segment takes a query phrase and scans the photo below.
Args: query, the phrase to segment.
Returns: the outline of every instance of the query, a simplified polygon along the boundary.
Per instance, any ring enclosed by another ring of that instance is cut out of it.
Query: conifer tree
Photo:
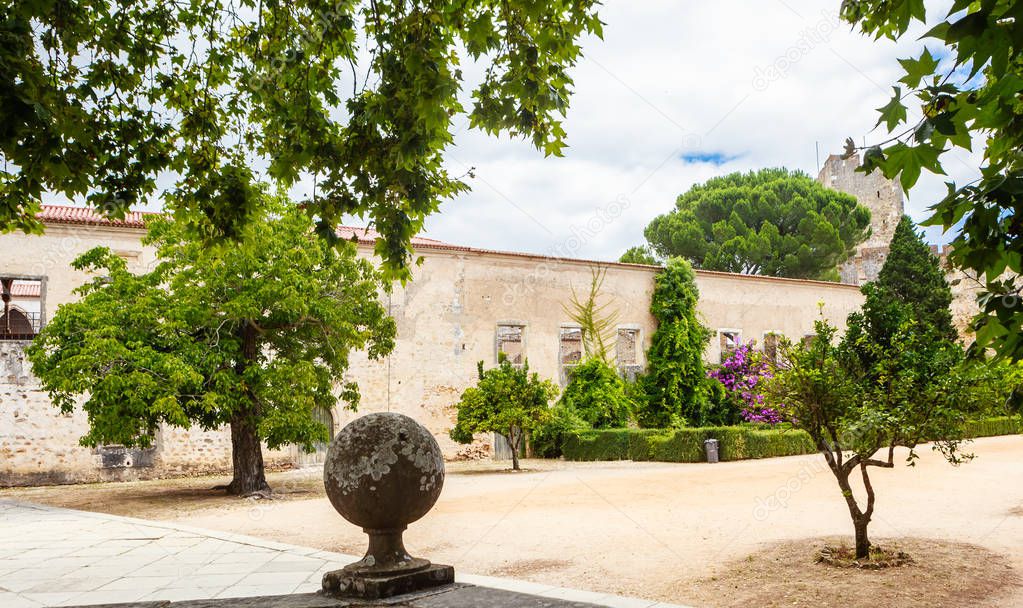
[[[954,341],[958,340],[958,335],[952,323],[950,307],[952,300],[951,290],[940,267],[938,259],[916,231],[914,223],[908,216],[903,216],[893,235],[888,256],[876,282],[881,296],[910,306],[915,318],[921,326],[934,331],[937,337]]]
[[[700,423],[706,378],[702,358],[703,349],[710,336],[709,330],[701,324],[697,316],[696,307],[699,295],[691,265],[682,258],[672,258],[656,278],[651,304],[651,312],[658,322],[647,356],[649,363],[648,373],[642,379],[644,399],[637,412],[638,423],[645,427],[665,427]]]

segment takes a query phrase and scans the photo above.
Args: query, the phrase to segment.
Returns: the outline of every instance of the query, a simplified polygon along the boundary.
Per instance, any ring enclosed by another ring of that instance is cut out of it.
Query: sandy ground
[[[806,568],[812,568],[812,540],[851,534],[851,522],[836,484],[819,455],[714,464],[524,462],[527,471],[512,474],[491,463],[452,463],[437,508],[405,533],[409,551],[472,573],[514,577],[543,583],[697,605],[711,604],[717,580],[797,539],[806,547]],[[978,456],[969,464],[954,468],[925,447],[917,466],[872,471],[878,502],[871,531],[874,542],[911,538],[970,543],[1003,557],[1004,565],[991,559],[992,567],[1023,574],[1023,436],[981,439],[967,448]],[[230,499],[207,489],[223,480],[213,478],[68,487],[3,490],[0,495],[71,507],[159,519],[354,554],[362,553],[366,539],[359,529],[339,518],[322,495],[320,470],[308,469],[272,475],[270,482],[283,498],[266,501]],[[994,604],[1023,607],[1023,588],[1017,588]],[[864,583],[892,584],[891,580],[867,578]],[[960,597],[961,606],[982,605]]]

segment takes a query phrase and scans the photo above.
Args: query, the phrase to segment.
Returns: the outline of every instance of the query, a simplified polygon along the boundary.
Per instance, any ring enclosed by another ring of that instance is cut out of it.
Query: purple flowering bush
[[[709,372],[708,376],[717,380],[723,385],[729,398],[737,402],[742,418],[748,422],[774,424],[782,423],[782,418],[777,410],[765,405],[764,386],[769,379],[773,377],[770,364],[761,352],[754,350],[754,340],[741,344],[725,358],[721,365]]]

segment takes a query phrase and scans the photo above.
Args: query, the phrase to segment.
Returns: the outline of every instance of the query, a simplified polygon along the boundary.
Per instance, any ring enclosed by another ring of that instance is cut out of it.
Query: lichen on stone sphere
[[[345,519],[364,528],[379,529],[403,528],[426,514],[435,503],[443,487],[444,464],[440,448],[432,434],[408,416],[395,413],[375,413],[358,418],[346,426],[331,442],[324,467],[324,481],[327,494],[333,506]]]

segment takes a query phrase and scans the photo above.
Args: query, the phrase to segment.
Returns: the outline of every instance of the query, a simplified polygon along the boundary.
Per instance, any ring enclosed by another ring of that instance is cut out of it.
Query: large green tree
[[[981,140],[984,151],[977,178],[965,183],[947,182],[947,196],[933,206],[933,215],[928,222],[954,231],[950,261],[982,282],[984,288],[978,299],[981,311],[974,324],[978,354],[990,347],[1002,355],[1017,359],[1023,358],[1023,308],[1021,301],[1023,258],[1023,169],[1020,152],[1023,147],[1023,108],[1019,101],[1023,91],[1023,6],[1014,0],[957,1],[928,10],[924,0],[843,0],[842,16],[871,36],[898,39],[915,23],[938,22],[922,36],[926,46],[918,55],[900,60],[904,73],[887,104],[880,108],[878,124],[887,128],[890,137],[865,147],[863,171],[881,170],[889,178],[899,177],[906,192],[916,184],[923,170],[944,176],[946,163],[957,162]],[[851,137],[846,148],[851,155],[857,149]]]
[[[953,298],[951,290],[937,258],[916,230],[915,225],[908,216],[903,216],[897,226],[891,241],[888,255],[876,282],[876,288],[886,291],[886,297],[910,305],[916,320],[923,325],[932,328],[939,337],[951,341],[957,341],[959,336],[953,325],[950,307]]]
[[[79,289],[80,300],[61,306],[27,351],[34,371],[58,408],[70,413],[81,400],[91,426],[83,445],[117,444],[148,447],[160,424],[208,429],[230,426],[234,477],[227,490],[240,495],[269,489],[264,474],[261,440],[271,448],[296,443],[311,451],[314,442],[329,440],[329,431],[313,417],[314,408],[333,408],[339,399],[355,408],[359,399],[358,386],[343,379],[352,350],[366,348],[373,359],[391,351],[396,327],[379,301],[381,278],[370,262],[357,256],[356,247],[348,242],[332,246],[314,234],[312,222],[302,211],[280,200],[264,198],[234,241],[211,246],[198,237],[207,220],[159,217],[149,221],[146,242],[155,246],[160,259],[152,271],[131,273],[123,260],[106,248],[95,248],[75,260],[74,268],[92,273],[94,278]]]
[[[657,265],[657,259],[647,246],[633,246],[628,249],[620,256],[619,261],[625,263],[652,265]]]
[[[304,208],[319,221],[320,234],[329,238],[343,214],[356,214],[369,219],[384,236],[376,247],[391,273],[406,275],[412,237],[440,204],[468,187],[444,168],[443,158],[457,124],[527,138],[546,154],[560,155],[566,139],[562,125],[573,83],[567,71],[580,59],[580,37],[602,33],[595,0],[435,0],[294,0],[283,2],[257,0],[168,2],[163,0],[55,2],[51,0],[6,0],[0,4],[0,149],[0,229],[42,230],[34,215],[42,196],[61,194],[115,216],[157,194],[173,209],[203,210],[213,222],[213,234],[233,236],[259,203],[253,177],[287,187],[309,177],[317,186]],[[460,66],[465,59],[481,65],[479,82],[467,82]],[[470,105],[464,106],[463,88],[469,89]]]
[[[647,227],[644,234],[652,250],[662,258],[678,256],[686,258],[697,268],[741,273],[802,278],[838,280],[837,266],[848,259],[868,234],[870,214],[853,196],[827,189],[805,174],[781,169],[765,169],[756,172],[731,174],[714,178],[696,186],[678,197],[673,211],[655,218]]]
[[[640,425],[649,428],[662,428],[701,423],[707,382],[702,357],[704,348],[710,337],[710,332],[699,320],[696,308],[699,296],[692,267],[683,258],[672,258],[656,277],[650,312],[659,323],[651,339],[651,345],[647,353],[648,369],[641,379],[642,399],[637,406],[636,418]]]

